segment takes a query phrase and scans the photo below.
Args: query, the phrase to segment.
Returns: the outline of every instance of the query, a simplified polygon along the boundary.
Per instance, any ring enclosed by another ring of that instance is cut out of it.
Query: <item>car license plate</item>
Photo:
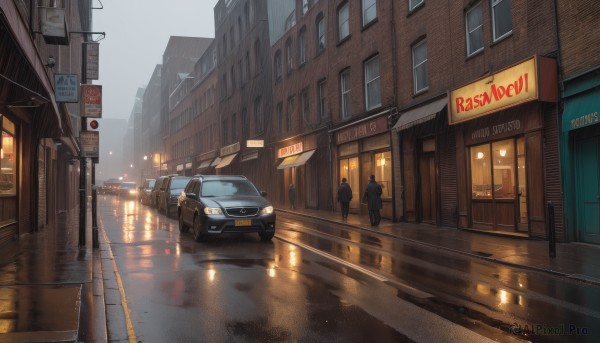
[[[236,219],[235,221],[235,225],[236,227],[245,226],[251,226],[252,222],[251,220],[247,219]]]

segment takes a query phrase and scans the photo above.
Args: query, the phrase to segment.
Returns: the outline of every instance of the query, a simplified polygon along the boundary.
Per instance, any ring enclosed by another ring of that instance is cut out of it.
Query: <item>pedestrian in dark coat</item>
[[[362,199],[363,203],[368,203],[369,217],[371,226],[378,226],[381,219],[380,210],[382,207],[382,202],[381,198],[382,190],[381,186],[375,181],[375,176],[371,174],[370,180],[366,188]]]
[[[349,204],[352,198],[352,190],[350,186],[347,182],[347,178],[342,178],[342,183],[338,186],[337,200],[341,203],[341,207],[342,215],[343,219],[347,219],[349,211]]]
[[[295,208],[295,197],[296,197],[295,193],[295,189],[293,184],[290,184],[289,187],[289,191],[288,189],[289,195],[289,199],[292,210],[293,209]]]

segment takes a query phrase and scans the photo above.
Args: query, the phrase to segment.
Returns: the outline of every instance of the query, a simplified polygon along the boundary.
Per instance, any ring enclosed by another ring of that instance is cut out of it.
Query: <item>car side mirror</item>
[[[265,191],[260,191],[261,196],[266,197],[267,196],[267,192]]]
[[[185,193],[187,198],[195,200],[198,200],[198,196],[194,193]]]

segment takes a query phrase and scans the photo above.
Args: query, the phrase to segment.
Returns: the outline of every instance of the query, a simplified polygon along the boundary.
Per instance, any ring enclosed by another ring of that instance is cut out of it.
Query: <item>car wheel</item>
[[[274,236],[274,231],[272,232],[260,232],[259,234],[261,241],[266,242],[271,241]]]
[[[179,230],[181,233],[185,233],[188,232],[189,228],[185,223],[184,223],[182,214],[180,212],[179,217]]]
[[[194,218],[192,232],[193,230],[193,236],[196,241],[206,241],[206,236],[202,234],[201,222],[199,216],[196,215]]]

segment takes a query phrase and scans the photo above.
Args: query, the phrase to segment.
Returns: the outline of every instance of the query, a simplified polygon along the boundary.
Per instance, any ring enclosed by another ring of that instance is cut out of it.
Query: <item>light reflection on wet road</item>
[[[534,323],[544,311],[559,310],[570,316],[580,315],[577,302],[559,307],[543,294],[550,288],[547,277],[490,264],[464,257],[434,252],[390,238],[310,220],[299,222],[290,216],[278,215],[278,238],[271,243],[261,243],[257,235],[232,236],[203,243],[194,242],[190,235],[179,235],[176,221],[133,201],[120,201],[115,196],[99,197],[98,215],[108,238],[123,284],[137,338],[141,342],[185,341],[366,341],[389,342],[416,341],[484,341],[483,337],[464,327],[501,341],[517,340],[509,328],[501,329],[504,323]],[[109,322],[109,339],[114,340],[126,339],[126,332],[118,322],[118,316],[111,306],[121,303],[108,280],[107,312],[116,314]],[[353,264],[365,267],[390,280],[383,283],[333,259],[328,259],[286,241],[295,241],[316,248]],[[598,325],[596,312],[583,317],[570,317],[583,325]],[[555,287],[570,287],[553,281]],[[555,289],[558,294],[566,289]],[[413,287],[428,293],[415,291]]]

